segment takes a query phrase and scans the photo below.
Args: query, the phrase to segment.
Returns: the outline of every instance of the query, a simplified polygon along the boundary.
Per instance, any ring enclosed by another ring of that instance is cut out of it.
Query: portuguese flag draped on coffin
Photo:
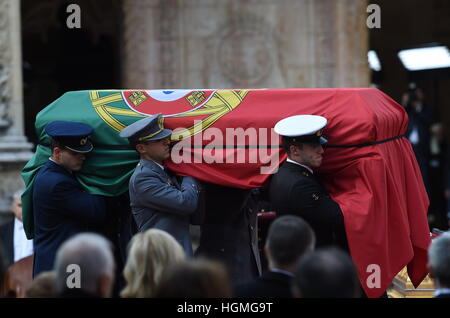
[[[151,114],[164,113],[166,128],[175,129],[172,140],[176,142],[172,150],[172,161],[168,163],[169,168],[182,175],[191,175],[201,180],[221,185],[246,189],[260,187],[267,182],[280,163],[286,159],[286,155],[279,147],[279,138],[272,129],[277,121],[288,116],[303,114],[321,115],[329,120],[323,135],[330,141],[325,150],[323,164],[319,171],[331,196],[340,206],[343,212],[350,249],[363,287],[369,297],[378,297],[384,292],[395,276],[403,267],[408,266],[408,273],[414,285],[418,286],[426,275],[426,253],[430,240],[426,214],[429,203],[418,166],[409,143],[404,136],[408,121],[407,114],[401,106],[377,89],[353,88],[349,89],[273,89],[251,90],[112,90],[68,92],[41,111],[36,118],[36,126],[39,142],[35,155],[25,167],[22,173],[27,189],[23,196],[23,218],[28,238],[33,237],[33,220],[31,196],[34,176],[50,155],[50,138],[44,132],[45,124],[55,120],[77,121],[91,125],[95,132],[92,138],[94,147],[77,178],[89,193],[110,196],[120,195],[128,190],[128,181],[138,161],[138,155],[118,133],[124,127]],[[381,280],[376,281],[379,273]]]

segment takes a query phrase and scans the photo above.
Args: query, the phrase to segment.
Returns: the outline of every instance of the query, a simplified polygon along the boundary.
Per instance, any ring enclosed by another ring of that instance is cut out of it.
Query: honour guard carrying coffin
[[[324,117],[311,115],[298,115],[286,118],[278,122],[275,126],[275,132],[282,136],[282,145],[289,155],[287,161],[281,165],[278,172],[273,176],[270,187],[270,199],[273,206],[279,216],[289,214],[300,216],[310,224],[316,234],[317,242],[317,247],[335,244],[348,251],[343,214],[338,204],[332,200],[325,189],[316,178],[313,169],[318,167],[322,164],[323,146],[327,141],[322,135],[322,131],[328,121]]]
[[[104,199],[99,196],[92,195],[84,190],[75,177],[75,172],[80,171],[88,153],[94,148],[88,137],[93,133],[93,129],[88,125],[82,123],[59,121],[55,121],[48,124],[45,128],[46,133],[52,138],[52,154],[48,161],[38,172],[33,187],[33,199],[35,230],[34,245],[35,252],[33,273],[33,277],[41,272],[53,269],[56,251],[65,240],[81,232],[91,231],[93,227],[97,227],[106,221],[106,212]]]
[[[140,160],[130,180],[129,186],[130,202],[133,214],[140,233],[150,228],[156,228],[168,232],[180,243],[188,256],[193,256],[193,251],[189,228],[191,218],[196,216],[199,201],[200,185],[198,181],[191,177],[184,177],[181,182],[163,165],[164,161],[170,157],[170,136],[172,131],[163,127],[163,118],[161,113],[140,120],[130,125],[121,131],[120,136],[129,139],[130,143],[140,155]]]

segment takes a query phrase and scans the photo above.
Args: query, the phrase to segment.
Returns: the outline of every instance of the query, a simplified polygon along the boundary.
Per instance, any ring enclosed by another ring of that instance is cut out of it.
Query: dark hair
[[[228,274],[223,264],[218,262],[205,259],[194,259],[175,264],[169,267],[163,276],[161,280],[154,296],[156,298],[226,298],[231,297],[231,285]]]
[[[301,258],[295,270],[293,283],[298,289],[302,298],[354,298],[360,296],[359,282],[353,262],[348,254],[337,248],[324,248],[307,254]]]
[[[144,143],[142,142],[137,139],[129,139],[129,141],[131,148],[137,151],[136,146],[141,143]]]
[[[65,148],[63,144],[59,141],[56,139],[52,138],[51,141],[51,151],[53,155],[54,148],[57,147],[63,149]]]
[[[303,143],[297,141],[293,138],[284,136],[282,136],[282,143],[281,145],[284,150],[289,154],[290,154],[290,146],[295,146],[299,148],[299,149],[303,149]]]
[[[136,146],[139,144],[143,144],[145,145],[149,143],[149,141],[140,141],[140,140],[136,138],[134,139],[129,139],[130,147],[134,150],[139,154],[141,153],[137,150]]]
[[[266,245],[271,258],[278,265],[290,265],[296,263],[299,257],[305,253],[313,249],[315,244],[315,236],[314,232],[308,223],[298,216],[291,215],[287,215],[278,218],[270,225],[267,238]]]

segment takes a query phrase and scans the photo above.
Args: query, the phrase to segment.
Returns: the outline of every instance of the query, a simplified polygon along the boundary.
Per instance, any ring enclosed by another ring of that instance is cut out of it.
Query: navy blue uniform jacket
[[[348,245],[345,231],[344,218],[341,210],[338,204],[330,198],[326,190],[307,169],[299,165],[290,162],[286,162],[280,166],[279,170],[272,178],[270,188],[270,200],[278,215],[296,215],[302,218],[310,224],[316,235],[316,247],[321,247],[335,244],[348,251]]]
[[[72,173],[68,170],[49,160],[40,170],[37,175],[33,186],[33,203],[35,227],[34,246],[35,255],[34,260],[33,277],[41,272],[53,269],[56,253],[61,244],[66,240],[76,234],[87,231],[92,231],[95,226],[105,221],[106,215],[104,199],[101,197],[92,195],[85,191]]]

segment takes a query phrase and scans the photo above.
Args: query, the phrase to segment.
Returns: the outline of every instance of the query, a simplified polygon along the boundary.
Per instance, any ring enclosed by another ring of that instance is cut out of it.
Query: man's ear
[[[298,153],[298,147],[294,145],[290,145],[289,147],[289,151],[291,155],[297,155]]]
[[[58,157],[62,150],[59,146],[55,146],[57,147],[54,147],[52,152],[52,156],[57,157]]]
[[[141,153],[145,153],[145,148],[144,150],[143,144],[139,143],[135,146],[137,153],[138,151],[141,155]]]

